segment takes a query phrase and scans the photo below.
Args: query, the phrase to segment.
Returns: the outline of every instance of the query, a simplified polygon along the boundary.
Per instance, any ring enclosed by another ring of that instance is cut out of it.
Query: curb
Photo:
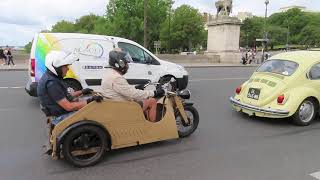
[[[28,71],[28,69],[26,68],[12,68],[8,69],[0,69],[0,71]]]
[[[209,68],[230,67],[230,68],[233,67],[239,67],[243,68],[250,67],[257,67],[260,65],[243,65],[221,64],[222,65],[218,64],[207,64],[203,65],[199,64],[200,65],[196,64],[178,64],[186,68]],[[0,68],[0,71],[28,71],[28,69],[26,66],[25,68],[23,67],[19,68],[13,67],[9,68]]]
[[[234,67],[238,68],[238,67],[242,68],[253,67],[257,67],[260,65],[181,65],[184,66],[186,68],[216,68],[223,67],[223,68],[227,67],[231,68]]]

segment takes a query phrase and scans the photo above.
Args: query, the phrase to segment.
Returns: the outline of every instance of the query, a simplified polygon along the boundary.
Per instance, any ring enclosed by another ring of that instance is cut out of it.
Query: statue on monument
[[[232,0],[220,0],[216,1],[215,5],[217,9],[217,13],[216,18],[220,17],[219,16],[223,17],[224,16],[230,16],[230,14],[232,11]]]
[[[216,18],[209,21],[208,26],[208,32],[207,55],[209,56],[218,58],[220,63],[239,63],[241,58],[241,53],[239,52],[240,32],[241,21],[236,17],[231,17],[232,8],[233,2],[232,0],[215,0],[215,5],[217,9],[217,13]]]

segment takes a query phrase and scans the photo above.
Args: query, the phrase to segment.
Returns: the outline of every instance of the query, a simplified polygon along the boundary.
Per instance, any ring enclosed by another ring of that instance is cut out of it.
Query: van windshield
[[[295,62],[286,60],[269,60],[264,63],[258,68],[257,72],[267,72],[279,74],[286,76],[290,76],[295,72],[299,65]]]

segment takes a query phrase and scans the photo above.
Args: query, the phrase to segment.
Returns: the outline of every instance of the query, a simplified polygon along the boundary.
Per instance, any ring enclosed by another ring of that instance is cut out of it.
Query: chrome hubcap
[[[309,101],[305,101],[300,107],[299,112],[299,116],[301,120],[302,121],[307,123],[307,122],[311,121],[315,112],[313,103]]]

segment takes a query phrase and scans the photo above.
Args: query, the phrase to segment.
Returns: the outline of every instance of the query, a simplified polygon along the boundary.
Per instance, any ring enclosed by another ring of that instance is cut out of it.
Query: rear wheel
[[[305,100],[304,100],[299,107],[296,112],[293,116],[293,120],[294,124],[301,126],[306,126],[310,125],[315,118],[317,110],[316,108],[317,106],[314,100],[309,98]]]
[[[188,118],[190,121],[190,125],[186,126],[182,123],[182,118],[179,112],[176,112],[176,121],[179,137],[182,138],[190,136],[197,128],[199,123],[199,115],[197,110],[192,106],[185,106],[184,109],[186,113]]]
[[[98,163],[104,156],[108,147],[108,141],[106,133],[100,128],[96,126],[90,125],[85,125],[76,128],[66,135],[63,145],[62,150],[64,157],[68,162],[77,167],[85,167],[94,165]]]
[[[78,81],[71,79],[65,79],[64,82],[65,83],[67,87],[68,93],[76,92],[77,91],[82,90],[82,86],[81,85]]]

